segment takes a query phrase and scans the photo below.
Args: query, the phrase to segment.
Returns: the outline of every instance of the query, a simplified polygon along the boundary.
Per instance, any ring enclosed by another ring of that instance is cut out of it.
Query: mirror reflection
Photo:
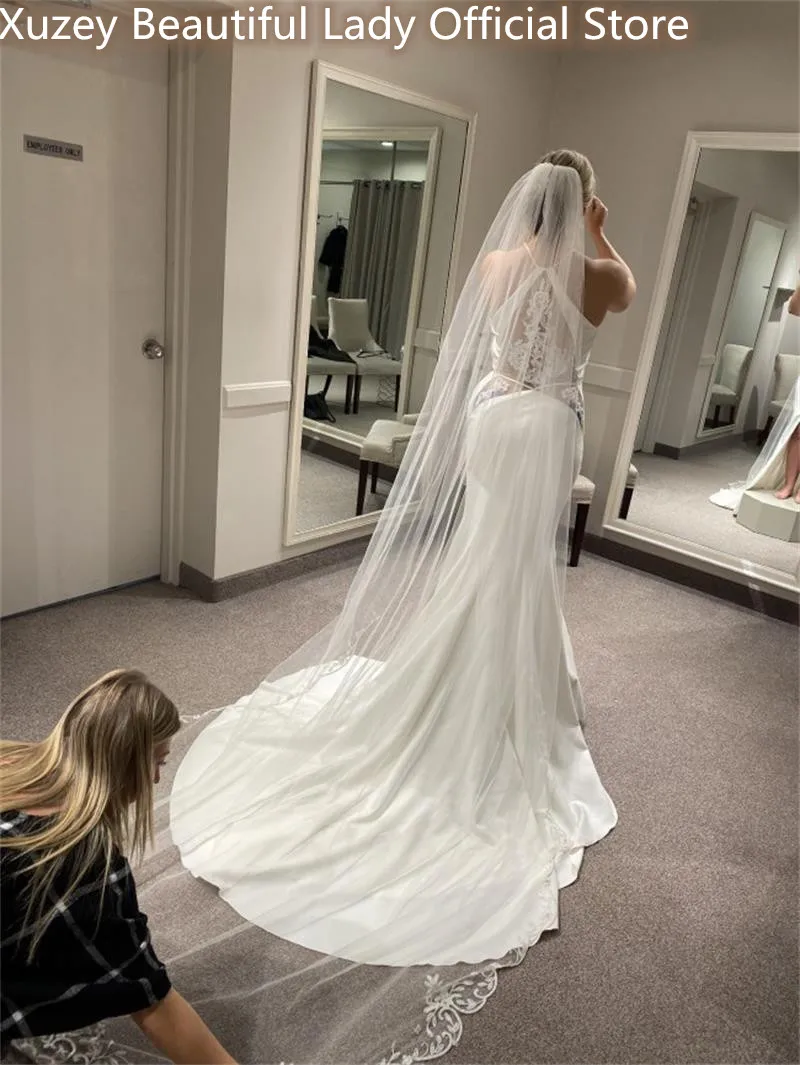
[[[373,422],[388,410],[399,414],[405,365],[405,346],[415,262],[423,216],[424,191],[433,141],[392,139],[392,131],[385,131],[382,140],[366,140],[367,134],[348,135],[348,130],[323,140],[315,249],[316,275],[309,332],[306,419],[336,424],[345,431],[366,437]]]
[[[620,516],[641,526],[753,563],[792,573],[797,569],[800,534],[800,499],[784,483],[791,478],[792,443],[800,408],[800,322],[792,298],[798,286],[798,153],[702,149],[695,175],[649,384],[640,421]]]
[[[383,506],[433,373],[447,294],[468,125],[468,121],[393,97],[341,82],[329,73],[318,81],[324,108],[322,130],[311,150],[318,162],[318,179],[306,202],[306,265],[314,258],[304,280],[311,305],[307,322],[300,323],[294,386],[302,391],[301,442],[290,467],[290,492],[294,492],[294,535],[306,535],[375,512]]]

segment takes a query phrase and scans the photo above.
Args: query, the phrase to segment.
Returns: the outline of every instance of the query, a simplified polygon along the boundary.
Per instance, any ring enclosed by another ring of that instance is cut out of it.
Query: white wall
[[[188,356],[186,378],[186,415],[183,508],[184,512],[181,561],[206,574],[213,572],[216,540],[221,369],[220,354],[222,345],[226,279],[225,260],[228,183],[228,141],[231,51],[223,47],[199,53],[195,63],[194,133],[194,177],[191,194],[191,254],[189,262]]]
[[[637,365],[687,130],[798,131],[798,8],[793,4],[766,0],[684,4],[691,9],[692,41],[681,47],[626,48],[623,52],[595,45],[564,54],[548,128],[548,139],[554,143],[572,145],[585,151],[596,166],[600,195],[609,207],[608,235],[628,260],[638,279],[638,297],[630,310],[602,327],[593,352],[593,362],[633,371]],[[598,484],[590,516],[590,527],[599,532],[628,403],[629,373],[619,389],[587,387],[586,470]]]
[[[509,186],[540,157],[547,145],[543,134],[556,63],[555,58],[518,49],[491,49],[476,43],[444,47],[422,35],[399,54],[388,54],[383,47],[263,47],[250,44],[233,48],[232,61],[221,366],[217,386],[291,379],[291,375],[311,61],[316,56],[343,67],[366,73],[480,114],[458,274],[463,279]],[[184,559],[209,576],[219,578],[274,563],[289,554],[281,544],[289,421],[288,410],[256,408],[234,413],[223,410],[217,433],[216,418],[208,417],[204,447],[197,452],[196,471],[217,482],[213,562]],[[224,64],[216,48],[207,52],[208,62]],[[219,291],[218,279],[209,277],[209,285]],[[201,167],[195,180],[206,181]]]

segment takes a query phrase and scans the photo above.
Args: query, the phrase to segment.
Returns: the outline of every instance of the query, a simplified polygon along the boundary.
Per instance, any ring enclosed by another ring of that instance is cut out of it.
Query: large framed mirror
[[[416,414],[421,410],[436,363],[437,350],[451,296],[474,119],[458,108],[319,62],[314,66],[302,231],[284,540],[287,545],[358,535],[372,526],[385,502]]]
[[[677,186],[655,293],[604,520],[604,534],[616,541],[792,599],[797,596],[800,555],[800,502],[794,492],[782,499],[785,442],[769,432],[788,405],[796,403],[800,368],[800,319],[789,314],[789,299],[800,283],[798,260],[800,256],[800,138],[795,134],[689,133]]]

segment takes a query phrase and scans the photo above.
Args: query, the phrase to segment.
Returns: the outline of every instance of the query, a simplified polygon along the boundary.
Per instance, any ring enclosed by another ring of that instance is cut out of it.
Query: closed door
[[[736,284],[725,324],[723,343],[735,343],[750,347],[755,345],[763,321],[772,284],[786,230],[784,224],[763,217],[752,215],[737,275]]]
[[[132,43],[121,33],[103,52],[77,43],[4,47],[0,61],[2,171],[2,608],[3,616],[152,577],[160,573],[164,358],[145,358],[142,345],[151,338],[163,345],[165,314],[166,184],[168,47]],[[82,146],[82,161],[24,150],[26,135]]]
[[[698,226],[697,208],[690,204],[683,227],[656,351],[634,446],[634,451],[653,452],[663,411],[658,399],[665,392],[676,341],[681,337],[681,306],[684,302],[691,280],[691,272],[689,251]]]

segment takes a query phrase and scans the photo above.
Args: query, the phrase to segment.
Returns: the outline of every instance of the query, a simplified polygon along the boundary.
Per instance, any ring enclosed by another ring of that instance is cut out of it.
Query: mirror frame
[[[630,518],[623,520],[618,517],[629,466],[657,346],[679,248],[680,238],[701,152],[705,149],[793,152],[800,153],[800,133],[728,132],[688,131],[641,346],[641,354],[636,367],[603,518],[602,536],[616,543],[778,596],[795,602],[800,588],[800,566],[794,574],[753,563],[729,554],[636,524]]]
[[[326,90],[329,82],[342,84],[430,111],[433,122],[435,114],[465,122],[466,130],[464,158],[459,183],[453,241],[450,256],[441,330],[445,328],[454,304],[455,267],[458,262],[464,225],[467,192],[475,143],[476,115],[446,102],[427,97],[387,82],[317,60],[312,63],[311,97],[306,145],[306,159],[297,292],[288,449],[284,499],[283,544],[288,547],[318,543],[321,548],[365,536],[375,525],[381,512],[373,512],[300,533],[296,531],[298,496],[303,427],[303,404],[305,392],[305,360],[307,352],[307,327],[311,306],[311,290],[314,274],[315,246],[323,141],[327,132],[324,128]],[[421,233],[414,264],[424,263],[431,219]],[[355,444],[360,438],[341,430],[335,434],[329,431],[328,435]],[[432,207],[436,183],[431,181],[426,188],[425,197]],[[414,281],[417,304],[421,301],[422,277]],[[437,129],[434,165],[438,168],[440,133]],[[432,126],[414,128],[417,132],[430,133]],[[418,305],[413,332],[418,331]]]

